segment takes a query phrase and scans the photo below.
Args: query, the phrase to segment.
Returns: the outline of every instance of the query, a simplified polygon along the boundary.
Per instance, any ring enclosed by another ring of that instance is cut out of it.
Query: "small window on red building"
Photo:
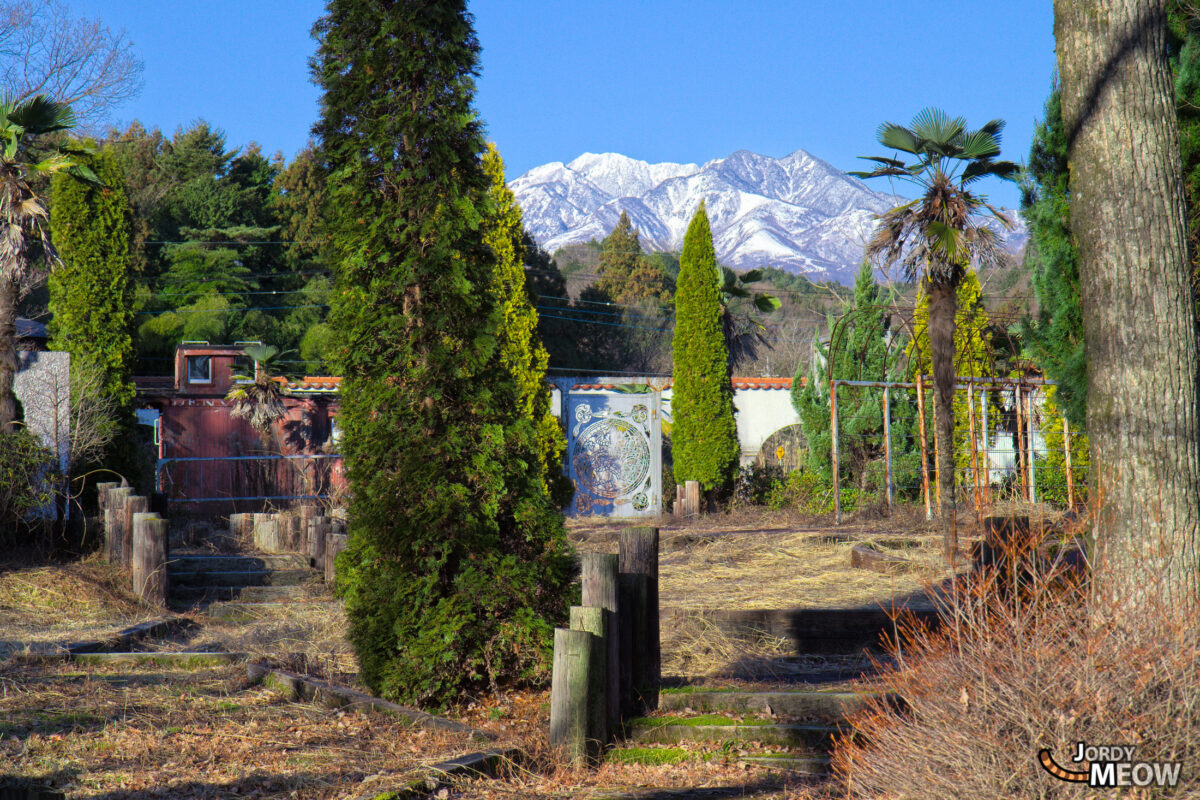
[[[187,370],[187,379],[189,383],[212,383],[211,370],[211,360],[209,356],[190,356],[186,358]]]

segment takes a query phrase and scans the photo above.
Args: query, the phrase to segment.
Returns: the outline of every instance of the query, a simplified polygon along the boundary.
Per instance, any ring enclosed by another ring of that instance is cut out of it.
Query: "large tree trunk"
[[[955,360],[956,286],[946,281],[926,281],[926,289],[929,299],[928,329],[934,390],[934,412],[937,435],[938,484],[940,502],[940,516],[947,559],[956,560],[958,547],[955,511],[955,480],[953,399],[955,386]]]
[[[15,377],[18,366],[16,348],[16,334],[15,329],[17,306],[19,293],[16,281],[7,278],[0,274],[0,432],[7,432],[13,429],[16,416],[16,400],[14,392]]]
[[[1088,369],[1088,430],[1092,451],[1092,493],[1096,507],[1097,585],[1131,602],[1139,602],[1151,595],[1178,600],[1193,597],[1196,586],[1198,507],[1200,500],[1197,413],[1197,355],[1185,229],[1179,143],[1165,38],[1166,16],[1162,0],[1055,0],[1055,32],[1072,176],[1071,226],[1079,245],[1079,267]]]

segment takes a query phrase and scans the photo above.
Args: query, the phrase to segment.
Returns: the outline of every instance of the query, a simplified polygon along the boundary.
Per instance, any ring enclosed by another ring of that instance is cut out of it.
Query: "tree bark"
[[[18,368],[15,325],[19,293],[16,281],[6,277],[0,271],[0,433],[7,432],[15,430],[16,402],[14,391],[16,372]]]
[[[956,525],[955,491],[954,428],[953,400],[955,384],[955,347],[956,285],[947,281],[927,281],[926,288],[929,298],[928,331],[934,387],[934,408],[939,465],[938,476],[940,500],[940,516],[947,559],[956,559],[958,547]]]
[[[1088,422],[1097,544],[1093,565],[1098,587],[1137,604],[1155,595],[1169,601],[1195,598],[1200,470],[1197,417],[1197,353],[1185,230],[1184,200],[1172,80],[1167,60],[1165,7],[1162,0],[1055,0],[1055,31],[1071,172],[1071,228],[1078,242],[1081,297],[1088,368]]]

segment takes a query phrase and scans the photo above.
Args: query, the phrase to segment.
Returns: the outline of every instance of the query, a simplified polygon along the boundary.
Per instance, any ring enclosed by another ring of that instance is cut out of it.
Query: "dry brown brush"
[[[1070,770],[1086,770],[1089,766],[1071,761],[1079,743],[1134,746],[1134,761],[1182,763],[1178,787],[1131,789],[1127,797],[1200,797],[1200,619],[1195,611],[1151,599],[1161,593],[1149,592],[1136,614],[1115,614],[1081,576],[1079,559],[1015,556],[996,567],[977,572],[941,594],[945,623],[941,631],[909,628],[894,653],[898,664],[880,677],[884,687],[903,699],[897,706],[881,704],[851,721],[853,733],[838,744],[833,763],[850,797],[895,798],[1049,798],[1111,795],[1112,789],[1090,789],[1086,783],[1065,783],[1051,776],[1039,765],[1038,750],[1047,747],[1057,763]]]

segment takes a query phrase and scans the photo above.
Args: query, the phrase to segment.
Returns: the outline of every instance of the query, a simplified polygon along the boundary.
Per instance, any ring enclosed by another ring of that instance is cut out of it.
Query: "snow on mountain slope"
[[[701,200],[706,202],[719,260],[733,268],[744,269],[768,265],[851,283],[865,243],[875,226],[875,216],[898,203],[898,197],[877,192],[801,149],[779,160],[742,150],[703,165],[666,163],[651,164],[618,154],[584,154],[569,163],[555,162],[536,167],[509,183],[524,214],[526,228],[543,247],[551,252],[567,245],[605,238],[623,210],[628,213],[647,250],[680,250],[689,220]],[[1018,226],[1001,236],[1009,250],[1019,250],[1027,235],[1016,213],[1008,212]]]

